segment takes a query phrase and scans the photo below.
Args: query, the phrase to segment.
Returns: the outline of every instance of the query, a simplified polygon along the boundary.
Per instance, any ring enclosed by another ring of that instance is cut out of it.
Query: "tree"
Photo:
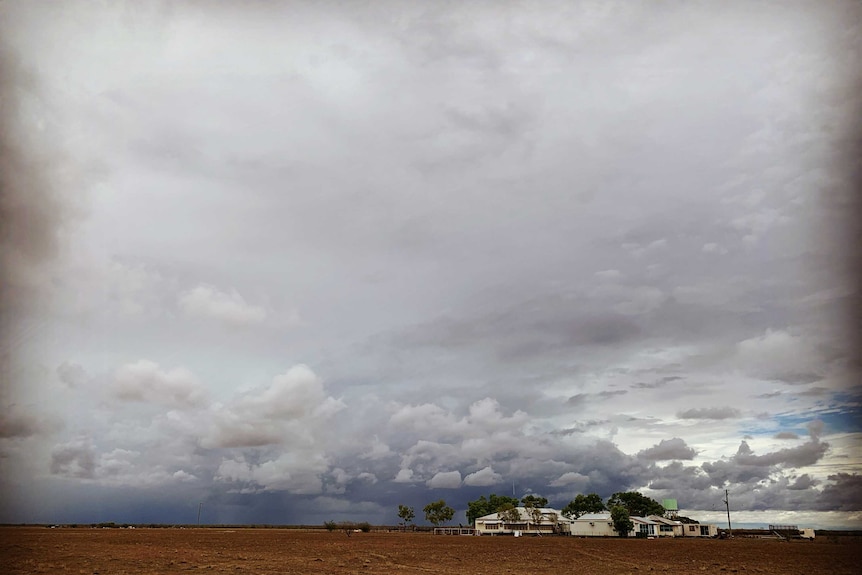
[[[344,532],[346,536],[350,537],[356,528],[356,526],[353,522],[345,521],[338,524],[338,528]]]
[[[548,502],[547,498],[534,495],[535,494],[530,494],[522,498],[521,502],[525,508],[542,508],[547,506]]]
[[[522,518],[519,510],[513,503],[505,503],[497,512],[501,520],[502,520],[506,523],[518,523],[522,521]]]
[[[474,525],[477,518],[497,512],[505,505],[515,506],[519,503],[517,499],[513,497],[503,496],[499,496],[492,493],[487,499],[483,494],[479,499],[468,502],[468,506],[466,514],[467,520],[469,524]]]
[[[600,496],[594,492],[587,495],[579,494],[562,509],[562,514],[567,517],[574,519],[588,513],[598,513],[607,510]]]
[[[645,517],[649,515],[664,515],[665,509],[658,502],[637,492],[634,491],[630,492],[618,492],[613,494],[609,499],[606,506],[610,509],[616,506],[621,506],[625,508],[631,516]]]
[[[611,515],[611,519],[613,523],[613,528],[618,532],[620,537],[627,537],[629,533],[634,527],[634,523],[631,521],[629,511],[623,506],[617,505],[610,508]]]
[[[536,496],[532,494],[526,496],[521,500],[524,505],[528,517],[534,525],[540,524],[542,519],[542,508],[546,506],[548,502],[547,498]]]
[[[430,503],[424,507],[425,518],[436,527],[451,520],[454,515],[454,509],[448,506],[443,499]]]
[[[415,516],[413,507],[408,506],[399,504],[398,507],[398,517],[402,520],[401,525],[406,528],[406,526],[414,520]]]

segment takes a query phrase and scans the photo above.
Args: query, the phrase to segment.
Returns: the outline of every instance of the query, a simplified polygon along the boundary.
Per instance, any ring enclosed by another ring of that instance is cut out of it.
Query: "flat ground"
[[[523,538],[503,537],[440,536],[423,533],[357,533],[348,538],[343,532],[301,531],[282,529],[116,529],[9,527],[0,529],[0,562],[3,574],[121,574],[150,575],[195,572],[243,574],[397,574],[522,575],[526,573],[612,575],[649,572],[698,575],[735,573],[788,575],[847,574],[857,575],[862,561],[862,546],[857,538],[821,538],[813,542],[740,539],[726,540],[653,540],[585,539],[562,537]]]

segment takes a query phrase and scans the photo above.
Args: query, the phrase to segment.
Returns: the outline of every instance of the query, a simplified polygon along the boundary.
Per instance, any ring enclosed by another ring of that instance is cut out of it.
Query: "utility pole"
[[[197,523],[199,527],[200,525],[200,519],[202,504],[200,501],[199,506],[197,519]]]
[[[729,502],[728,491],[726,488],[725,493],[725,498],[723,502],[725,503],[727,511],[728,527],[728,537],[732,537],[731,518],[730,520]]]

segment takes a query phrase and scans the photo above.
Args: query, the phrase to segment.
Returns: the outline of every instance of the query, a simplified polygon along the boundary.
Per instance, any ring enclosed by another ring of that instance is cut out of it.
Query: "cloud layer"
[[[543,495],[560,508],[578,493],[639,489],[652,496],[676,498],[686,514],[710,519],[726,488],[740,513],[825,526],[862,526],[859,497],[859,345],[846,318],[860,296],[851,268],[857,173],[862,48],[859,5],[843,2],[647,6],[623,1],[601,3],[486,4],[396,3],[375,6],[301,3],[203,7],[127,6],[4,4],[0,9],[2,85],[2,368],[0,444],[3,521],[104,521],[191,522],[202,501],[208,522],[298,523],[342,519],[395,523],[398,503],[422,507],[442,497],[462,514],[467,501],[491,492]]]

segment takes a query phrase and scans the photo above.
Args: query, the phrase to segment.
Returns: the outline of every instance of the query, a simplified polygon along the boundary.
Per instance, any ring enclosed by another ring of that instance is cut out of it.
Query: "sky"
[[[314,524],[341,519],[395,525],[399,503],[414,507],[420,525],[425,504],[444,498],[462,523],[468,501],[489,493],[544,496],[559,509],[578,494],[637,490],[656,499],[675,498],[683,515],[724,525],[726,489],[735,521],[862,529],[862,445],[857,258],[862,114],[862,5],[857,2],[385,2],[6,2],[0,3],[2,235],[2,387],[0,391],[0,522],[196,523],[201,523]]]

